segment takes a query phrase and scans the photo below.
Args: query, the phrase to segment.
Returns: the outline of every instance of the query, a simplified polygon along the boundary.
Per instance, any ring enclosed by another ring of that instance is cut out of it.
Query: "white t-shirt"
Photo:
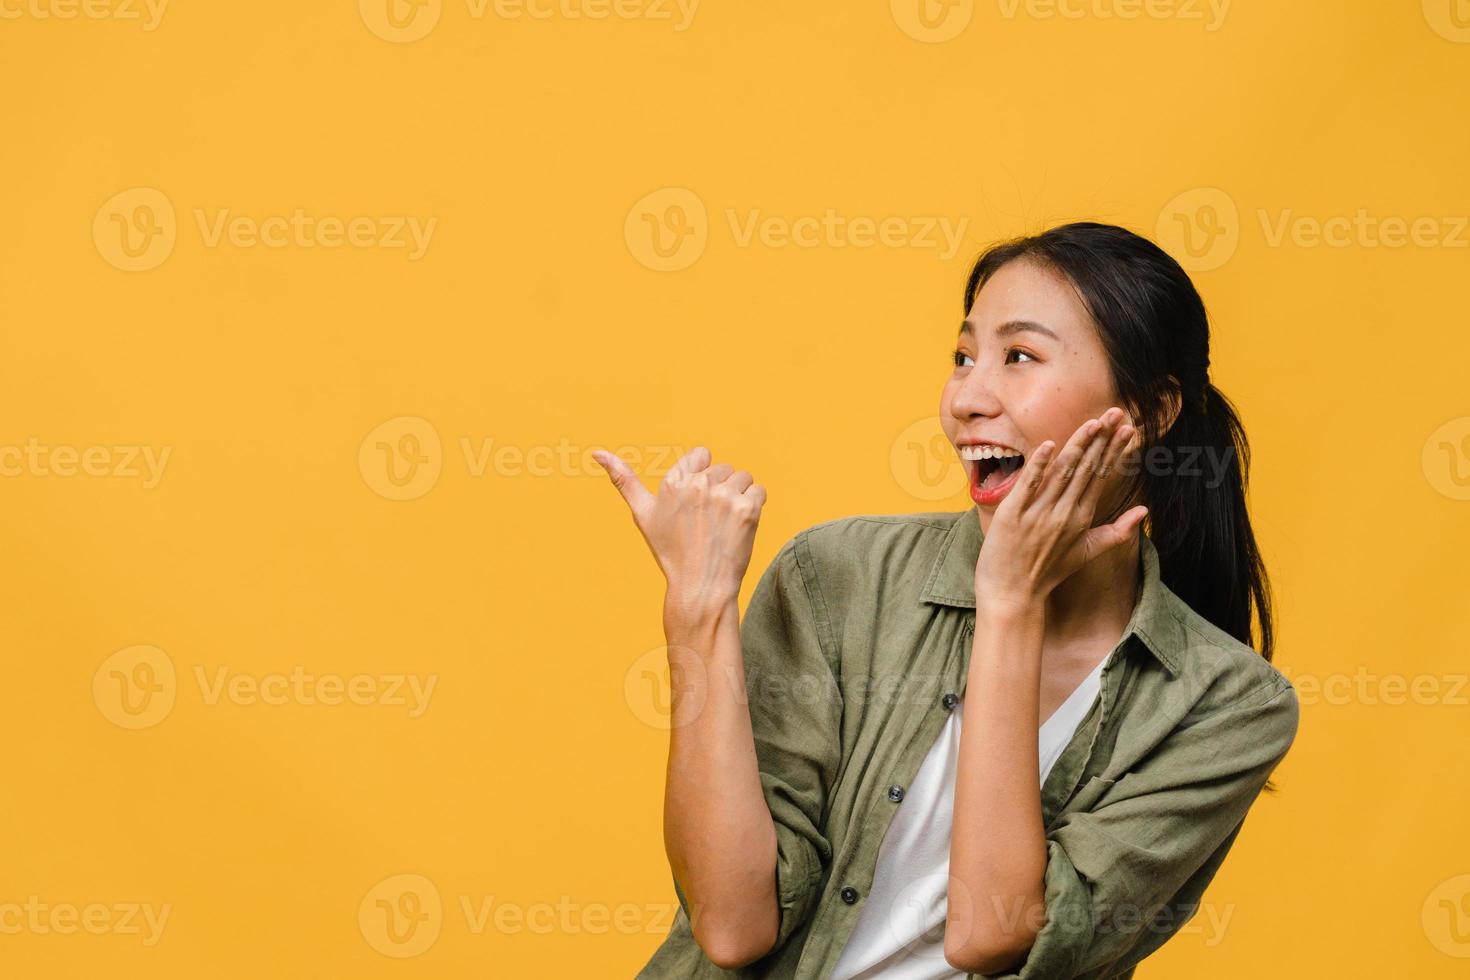
[[[954,791],[964,700],[960,698],[890,821],[879,849],[874,878],[864,906],[829,980],[962,980],[966,975],[949,966],[943,951]],[[1041,784],[1099,694],[1101,671],[1108,658],[1103,658],[1065,701],[1038,729],[1039,767]]]

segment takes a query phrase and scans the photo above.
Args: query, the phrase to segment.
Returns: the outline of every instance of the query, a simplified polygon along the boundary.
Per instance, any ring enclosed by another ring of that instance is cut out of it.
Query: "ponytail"
[[[1252,637],[1253,612],[1260,622],[1260,654],[1269,662],[1273,653],[1273,627],[1269,582],[1245,506],[1249,467],[1249,444],[1233,404],[1207,380],[1189,397],[1184,397],[1177,418],[1157,444],[1166,448],[1171,471],[1142,481],[1143,502],[1149,507],[1148,533],[1159,553],[1161,576],[1167,586],[1205,618],[1246,645],[1255,647]]]

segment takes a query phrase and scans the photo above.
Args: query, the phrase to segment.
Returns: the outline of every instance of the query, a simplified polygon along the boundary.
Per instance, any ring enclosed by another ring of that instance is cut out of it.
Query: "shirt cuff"
[[[975,974],[994,980],[1040,980],[1044,978],[1071,977],[1076,975],[1088,950],[1093,933],[1091,892],[1059,842],[1050,838],[1047,842],[1047,863],[1044,878],[1046,917],[1024,961],[1012,971],[993,974]]]

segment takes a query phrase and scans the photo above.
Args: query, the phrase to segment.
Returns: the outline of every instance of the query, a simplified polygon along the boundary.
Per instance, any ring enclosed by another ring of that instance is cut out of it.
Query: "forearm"
[[[978,972],[999,972],[1023,958],[1044,916],[1044,883],[1047,855],[1039,792],[1038,732],[1041,655],[1044,630],[1044,603],[1040,600],[999,609],[978,609],[966,691],[965,721],[962,730],[955,789],[945,954],[954,962],[968,963]]]
[[[715,963],[727,968],[758,958],[774,944],[779,922],[775,885],[776,839],[774,824],[762,791],[749,710],[746,704],[738,604],[733,598],[703,613],[666,606],[665,621],[673,696],[664,816],[665,848],[674,874],[688,900],[695,939]]]

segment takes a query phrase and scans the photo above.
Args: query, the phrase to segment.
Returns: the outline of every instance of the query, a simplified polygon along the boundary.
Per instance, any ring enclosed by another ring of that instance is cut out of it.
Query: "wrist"
[[[985,621],[1006,620],[1012,621],[1042,618],[1045,612],[1045,597],[1032,593],[1003,593],[990,590],[983,590],[977,582],[976,595],[977,618],[982,617]]]
[[[663,607],[663,619],[666,634],[672,635],[704,632],[717,626],[722,619],[732,615],[738,618],[738,591],[723,590],[713,591],[700,591],[670,588],[666,592]]]

